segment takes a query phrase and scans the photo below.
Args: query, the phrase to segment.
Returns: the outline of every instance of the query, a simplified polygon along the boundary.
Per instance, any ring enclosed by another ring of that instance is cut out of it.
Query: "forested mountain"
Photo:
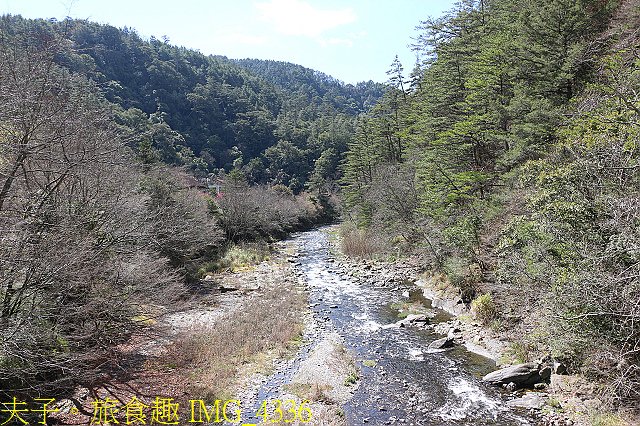
[[[135,130],[136,150],[149,162],[160,160],[168,164],[185,166],[200,176],[223,169],[228,172],[234,169],[250,183],[283,184],[296,192],[301,191],[308,182],[315,188],[330,185],[337,177],[337,165],[351,137],[354,117],[375,103],[382,92],[382,85],[369,82],[354,86],[341,83],[324,74],[291,64],[279,64],[274,70],[269,62],[253,61],[232,61],[220,56],[209,56],[153,38],[144,41],[135,31],[78,20],[25,22],[21,17],[12,17],[10,25],[17,27],[30,25],[49,37],[64,38],[71,48],[57,59],[60,64],[95,81],[107,99],[123,108],[118,114],[119,123]]]
[[[270,170],[279,170],[279,176],[265,176],[261,170],[262,165],[255,160],[246,167],[248,174],[262,180],[266,178],[279,183],[284,176],[284,183],[295,189],[300,187],[299,177],[309,173],[308,188],[331,190],[338,189],[333,184],[340,176],[338,165],[342,160],[353,135],[356,117],[372,108],[385,91],[385,85],[371,81],[359,83],[355,86],[343,83],[323,73],[291,63],[250,59],[232,61],[247,69],[273,85],[282,93],[282,106],[277,121],[278,143],[266,151],[264,156],[266,165]],[[314,164],[304,160],[308,156],[315,160]],[[293,182],[288,176],[296,178]]]
[[[522,359],[548,353],[581,371],[610,379],[607,394],[616,398],[637,398],[640,381],[639,361],[640,239],[639,107],[640,71],[640,10],[637,1],[567,0],[518,1],[508,0],[464,1],[443,17],[422,22],[414,48],[424,59],[409,81],[403,80],[399,62],[390,73],[395,85],[372,111],[359,121],[344,170],[345,198],[349,209],[366,236],[362,241],[376,241],[392,252],[402,247],[419,247],[433,266],[435,280],[438,272],[469,301],[492,327],[513,332]]]
[[[279,61],[251,59],[244,59],[232,61],[260,76],[282,90],[293,95],[289,100],[296,102],[304,101],[304,97],[317,106],[327,104],[342,112],[354,114],[362,113],[370,110],[385,91],[385,86],[379,83],[370,82],[360,82],[355,85],[345,84],[336,79],[321,72],[304,67],[300,65]]]

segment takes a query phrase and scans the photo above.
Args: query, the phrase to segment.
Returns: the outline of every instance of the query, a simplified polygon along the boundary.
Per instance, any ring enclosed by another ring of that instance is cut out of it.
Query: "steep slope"
[[[446,16],[422,22],[416,48],[425,60],[418,73],[422,75],[407,91],[400,81],[359,124],[344,167],[346,200],[371,249],[382,245],[392,252],[411,248],[421,251],[427,264],[468,303],[475,307],[478,319],[511,335],[520,361],[548,355],[607,385],[603,394],[609,401],[638,400],[640,321],[639,209],[639,110],[638,1],[563,0],[525,1],[463,1]]]

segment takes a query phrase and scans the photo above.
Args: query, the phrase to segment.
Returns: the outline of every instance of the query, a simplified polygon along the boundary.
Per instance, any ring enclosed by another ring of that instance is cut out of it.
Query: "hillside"
[[[378,83],[370,82],[360,82],[355,85],[343,83],[336,79],[321,72],[298,65],[286,62],[269,60],[243,59],[233,61],[233,62],[261,77],[272,84],[291,95],[291,99],[300,99],[300,96],[305,96],[319,107],[323,103],[331,105],[342,112],[349,112],[355,114],[367,112],[372,108],[385,91],[385,85]]]
[[[4,396],[32,399],[42,395],[65,396],[78,386],[101,387],[121,355],[119,345],[144,332],[148,318],[180,307],[194,294],[216,291],[206,274],[219,273],[246,259],[263,259],[270,250],[267,242],[334,217],[332,202],[316,192],[294,195],[292,191],[303,189],[316,157],[331,147],[336,162],[346,141],[328,137],[316,144],[312,132],[322,136],[326,129],[316,129],[321,121],[348,127],[354,117],[329,109],[288,126],[284,122],[285,93],[221,58],[214,58],[153,40],[144,42],[134,32],[81,21],[58,22],[3,16],[0,21],[0,323],[5,331],[0,342],[0,387]],[[195,177],[203,176],[228,166],[222,194],[211,194]],[[315,173],[318,186],[335,177],[335,167],[321,162],[325,174]],[[298,147],[278,135],[289,131],[300,133]],[[272,186],[248,185],[268,181]]]
[[[603,385],[602,397],[610,402],[637,401],[640,396],[640,336],[638,302],[640,298],[640,240],[639,107],[638,1],[557,0],[536,2],[497,0],[462,3],[445,16],[422,22],[415,47],[424,60],[411,82],[403,81],[402,73],[396,73],[395,86],[359,125],[344,168],[345,199],[358,230],[346,232],[357,252],[369,256],[414,250],[422,254],[433,285],[457,294],[475,310],[476,317],[511,340],[513,351],[521,362],[550,356]]]

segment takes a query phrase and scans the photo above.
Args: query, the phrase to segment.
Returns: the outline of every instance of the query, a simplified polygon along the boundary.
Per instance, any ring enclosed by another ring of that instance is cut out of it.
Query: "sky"
[[[164,0],[0,0],[0,14],[22,15],[27,18],[55,18],[59,20],[69,17],[135,29],[143,38],[167,36],[170,43],[198,50],[205,54],[223,55],[232,58],[247,58],[270,59],[292,62],[321,71],[347,83],[372,80],[380,82],[387,81],[386,72],[397,54],[408,74],[417,60],[409,47],[417,33],[415,27],[425,18],[438,16],[453,7],[454,0]]]

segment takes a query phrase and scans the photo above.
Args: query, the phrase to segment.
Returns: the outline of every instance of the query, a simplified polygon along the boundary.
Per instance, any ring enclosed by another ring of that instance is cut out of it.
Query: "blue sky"
[[[25,17],[62,19],[67,16],[123,27],[135,28],[144,38],[168,36],[171,43],[199,50],[203,53],[224,55],[233,58],[257,58],[289,61],[322,71],[348,83],[367,80],[386,81],[385,73],[397,53],[408,73],[415,62],[415,57],[408,47],[416,33],[415,26],[429,16],[438,16],[453,6],[454,0],[187,0],[0,0],[0,13],[20,14]]]

